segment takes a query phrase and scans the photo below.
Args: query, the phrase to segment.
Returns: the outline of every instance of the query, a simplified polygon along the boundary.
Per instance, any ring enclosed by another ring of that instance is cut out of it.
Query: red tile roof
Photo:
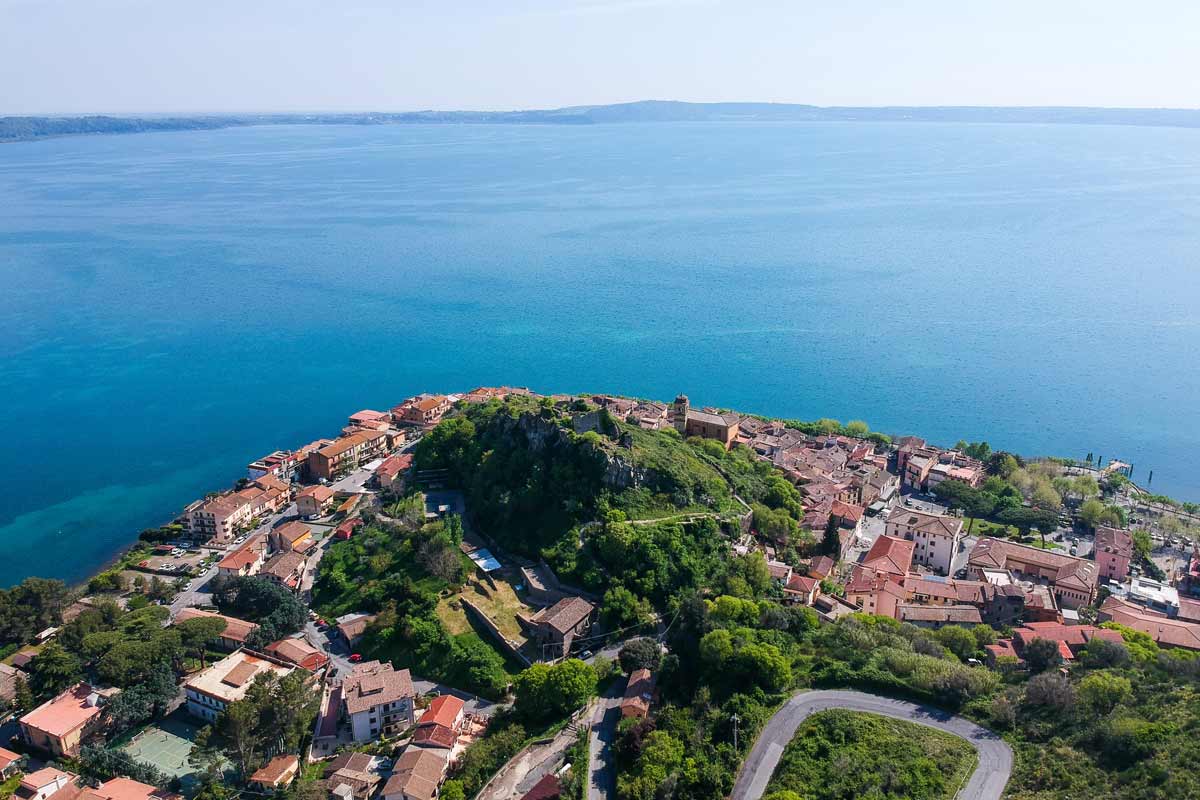
[[[884,535],[877,538],[861,563],[865,567],[881,572],[901,576],[906,576],[912,564],[914,546],[912,542]]]
[[[21,717],[20,723],[56,737],[62,737],[82,727],[101,713],[99,705],[90,703],[89,697],[95,693],[94,688],[84,682],[70,688]]]
[[[412,740],[414,744],[450,749],[454,747],[458,739],[458,733],[453,729],[444,725],[437,724],[421,725],[414,734]]]
[[[557,800],[561,795],[561,785],[560,780],[555,774],[547,774],[540,779],[531,789],[530,791],[523,796],[522,800]]]
[[[1125,601],[1115,596],[1109,596],[1100,607],[1100,618],[1118,623],[1150,635],[1158,644],[1170,647],[1178,647],[1190,650],[1200,650],[1200,624],[1170,618]]]
[[[221,619],[226,622],[226,626],[220,635],[221,638],[226,638],[236,642],[243,643],[250,634],[257,626],[252,623],[236,618],[195,608],[188,607],[180,610],[173,621],[177,624],[195,618],[212,618]]]
[[[1020,653],[1032,641],[1039,638],[1057,642],[1065,660],[1070,660],[1075,652],[1093,639],[1104,639],[1119,643],[1124,641],[1119,632],[1088,625],[1067,625],[1055,622],[1031,622],[1013,630],[1013,644]]]
[[[251,782],[259,783],[265,785],[274,786],[291,776],[298,770],[299,764],[297,756],[288,754],[274,757],[265,765],[254,773],[250,778]]]
[[[454,727],[465,707],[465,703],[455,695],[443,694],[434,699],[429,705],[421,717],[418,724],[422,726],[427,725],[442,725],[448,727]]]

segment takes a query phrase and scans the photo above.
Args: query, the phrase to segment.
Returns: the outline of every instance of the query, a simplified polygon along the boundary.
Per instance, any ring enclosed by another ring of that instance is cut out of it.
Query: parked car
[[[354,653],[350,655],[348,660],[352,663],[358,663],[362,661],[362,655],[358,653]]]

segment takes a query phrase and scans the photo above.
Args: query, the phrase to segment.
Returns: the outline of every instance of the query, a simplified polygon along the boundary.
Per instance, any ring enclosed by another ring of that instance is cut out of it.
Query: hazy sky
[[[514,109],[655,99],[780,101],[832,105],[1013,105],[1200,106],[1200,0],[725,0],[73,0],[0,0],[0,113],[112,111]]]

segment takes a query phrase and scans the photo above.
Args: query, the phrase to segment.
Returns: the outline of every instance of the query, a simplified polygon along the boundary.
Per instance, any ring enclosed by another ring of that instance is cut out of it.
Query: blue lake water
[[[1020,452],[1124,458],[1160,492],[1200,499],[1200,369],[1200,131],[1165,128],[868,123],[729,125],[281,127],[49,140],[0,147],[0,434],[8,454],[0,503],[0,586],[33,574],[79,579],[144,527],[165,521],[193,497],[233,482],[253,457],[332,433],[359,407],[386,407],[415,392],[508,383],[549,391],[610,391],[669,399],[682,390],[699,402],[782,416],[860,418],[881,430],[945,441],[982,438]]]

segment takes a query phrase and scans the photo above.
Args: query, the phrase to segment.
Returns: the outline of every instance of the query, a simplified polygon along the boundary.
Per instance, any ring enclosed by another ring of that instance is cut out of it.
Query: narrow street
[[[615,680],[598,703],[591,719],[592,726],[589,739],[589,749],[588,780],[586,800],[607,800],[615,796],[616,780],[614,745],[621,716],[620,703],[623,696],[624,682]]]

